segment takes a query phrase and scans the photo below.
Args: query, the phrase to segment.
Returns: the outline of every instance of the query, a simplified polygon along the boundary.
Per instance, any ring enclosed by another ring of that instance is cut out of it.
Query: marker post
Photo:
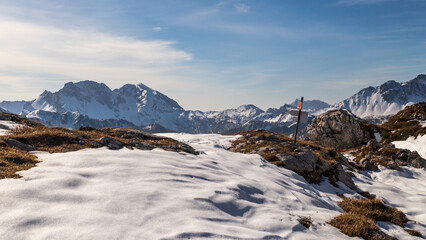
[[[297,139],[298,129],[300,121],[301,115],[302,110],[303,100],[304,99],[302,95],[301,100],[298,104],[297,107],[298,111],[299,110],[297,122],[295,133],[294,140],[294,144],[296,144]]]

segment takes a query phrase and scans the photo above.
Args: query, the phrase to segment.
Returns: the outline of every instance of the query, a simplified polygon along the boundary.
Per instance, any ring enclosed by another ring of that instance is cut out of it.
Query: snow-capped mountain
[[[280,133],[290,134],[294,132],[295,125],[289,112],[297,106],[298,99],[289,104],[285,104],[278,108],[270,108],[265,111],[251,104],[221,111],[193,111],[183,109],[177,102],[163,94],[142,84],[127,84],[120,88],[112,90],[104,84],[91,81],[84,81],[75,83],[66,83],[62,89],[56,92],[45,91],[36,99],[32,101],[4,101],[0,103],[0,109],[39,121],[46,125],[73,128],[88,126],[99,128],[110,126],[138,128],[156,132],[172,131],[192,133],[232,133],[247,130],[260,128]],[[303,136],[304,129],[316,115],[331,109],[346,109],[358,117],[372,121],[378,121],[383,120],[401,110],[408,105],[426,100],[426,75],[422,74],[412,80],[404,83],[389,81],[377,87],[368,87],[349,98],[332,106],[319,100],[305,100],[302,108],[309,113],[308,124],[302,124],[301,135]]]
[[[208,112],[185,110],[178,103],[165,95],[142,84],[127,84],[118,89],[112,90],[104,84],[91,81],[83,81],[75,83],[66,83],[63,88],[56,92],[45,91],[36,99],[32,101],[5,101],[0,103],[0,107],[10,112],[39,121],[50,126],[62,126],[70,128],[77,128],[83,126],[90,126],[99,128],[110,126],[140,128],[150,131],[159,131],[163,132],[168,130],[193,133],[211,133],[234,132],[238,130],[246,130],[256,128],[262,128],[283,133],[293,132],[292,128],[293,122],[288,110],[293,109],[298,100],[291,104],[286,104],[279,108],[271,108],[265,111],[253,105],[243,105],[237,108],[220,111],[206,111]],[[305,101],[304,106],[312,113],[321,108],[329,105],[318,100]]]
[[[392,80],[388,81],[381,85],[376,87],[370,87],[363,89],[356,94],[347,99],[332,106],[331,108],[347,109],[357,116],[364,119],[368,119],[385,118],[395,114],[404,108],[405,106],[424,101],[426,101],[426,74],[420,74],[415,78],[407,82],[399,83]]]

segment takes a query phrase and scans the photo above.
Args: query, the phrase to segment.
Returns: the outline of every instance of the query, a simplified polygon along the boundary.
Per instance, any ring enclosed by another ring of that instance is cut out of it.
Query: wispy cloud
[[[247,13],[249,12],[251,7],[243,3],[236,3],[238,4],[234,4],[234,7],[237,12],[242,13]]]
[[[392,1],[393,0],[340,0],[336,2],[336,5],[344,5],[348,6],[357,5],[367,5],[380,3]]]
[[[0,77],[0,83],[11,80],[18,81],[26,81],[27,77],[11,73],[34,72],[55,75],[61,75],[76,79],[100,79],[114,86],[120,85],[123,80],[129,82],[140,82],[142,78],[161,79],[164,73],[175,70],[192,59],[192,55],[187,52],[177,49],[174,42],[157,40],[149,41],[144,41],[128,37],[82,29],[67,30],[54,27],[34,24],[20,21],[0,20],[0,53]],[[8,75],[4,76],[6,71]]]
[[[157,31],[162,31],[167,29],[167,27],[163,27],[157,26],[158,27],[153,27],[152,30]]]

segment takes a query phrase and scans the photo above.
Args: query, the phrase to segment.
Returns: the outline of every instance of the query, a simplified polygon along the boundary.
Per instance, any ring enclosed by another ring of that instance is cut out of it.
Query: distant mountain
[[[305,100],[303,103],[303,109],[306,110],[315,110],[324,109],[330,107],[330,104],[327,103],[319,100]],[[290,104],[290,106],[296,108],[298,104],[300,101],[301,100],[297,99],[295,101]]]
[[[426,74],[420,74],[415,78],[407,82],[399,83],[392,80],[388,81],[381,85],[376,87],[370,87],[363,89],[356,94],[332,106],[331,108],[338,109],[346,109],[348,110],[357,116],[364,119],[385,119],[393,115],[402,110],[405,106],[424,101],[426,101]]]
[[[91,81],[82,81],[77,83],[67,82],[63,88],[56,92],[45,91],[36,99],[32,101],[5,101],[0,103],[0,107],[8,111],[43,123],[50,126],[63,126],[69,128],[77,128],[83,126],[89,126],[99,128],[111,126],[137,128],[152,132],[161,132],[172,131],[194,133],[213,133],[234,132],[238,129],[245,129],[262,128],[282,133],[288,133],[293,132],[294,124],[288,110],[293,109],[298,100],[291,104],[286,104],[279,108],[270,108],[266,112],[253,105],[243,105],[237,108],[220,111],[192,111],[183,109],[178,103],[165,95],[142,84],[127,84],[118,89],[112,90],[104,84]],[[305,101],[304,106],[312,114],[317,110],[330,105],[318,100]]]
[[[67,82],[63,88],[56,92],[45,91],[36,99],[32,101],[4,101],[0,103],[2,109],[35,120],[50,126],[63,126],[69,128],[77,128],[83,126],[88,126],[99,128],[111,126],[116,127],[129,127],[143,129],[152,132],[160,132],[171,131],[193,133],[233,133],[241,131],[260,128],[290,135],[294,132],[295,124],[289,112],[297,106],[299,99],[289,104],[285,104],[278,108],[270,108],[265,111],[251,104],[241,106],[237,108],[220,111],[193,111],[183,109],[177,102],[163,94],[142,84],[127,84],[118,89],[112,90],[104,84],[91,81],[82,81],[77,83]],[[412,80],[404,83],[389,81],[377,87],[368,87],[349,98],[332,106],[319,100],[304,100],[303,109],[309,113],[308,122],[301,125],[301,137],[306,131],[306,127],[316,115],[332,109],[345,109],[358,117],[374,122],[382,122],[408,105],[426,100],[426,75],[421,74]]]

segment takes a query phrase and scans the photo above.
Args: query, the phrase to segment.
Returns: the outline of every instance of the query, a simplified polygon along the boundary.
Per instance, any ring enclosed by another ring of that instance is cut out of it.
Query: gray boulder
[[[426,168],[426,160],[420,157],[417,158],[412,161],[411,162],[411,166],[415,167],[416,168]]]
[[[278,159],[280,159],[283,163],[284,168],[295,171],[296,172],[310,172],[314,170],[315,169],[315,165],[319,158],[310,151],[308,149],[307,151],[303,151],[294,156],[287,154],[277,154]]]
[[[36,149],[33,146],[26,144],[23,143],[18,141],[19,140],[13,139],[8,139],[7,142],[10,147],[26,151],[33,151]]]
[[[317,143],[326,147],[339,148],[352,148],[364,145],[370,140],[374,138],[374,131],[373,127],[369,127],[365,124],[363,124],[352,116],[347,111],[341,110],[333,110],[320,115],[315,118],[308,130],[307,135],[309,139]]]
[[[377,171],[378,169],[379,168],[368,160],[370,159],[364,158],[360,160],[359,165],[363,170],[372,171]]]
[[[108,147],[109,149],[114,150],[121,149],[123,147],[122,143],[118,140],[111,137],[106,136],[99,139],[100,141],[103,145]]]
[[[150,150],[154,148],[154,146],[150,144],[134,140],[129,142],[131,143],[130,144],[135,147],[142,150]]]

